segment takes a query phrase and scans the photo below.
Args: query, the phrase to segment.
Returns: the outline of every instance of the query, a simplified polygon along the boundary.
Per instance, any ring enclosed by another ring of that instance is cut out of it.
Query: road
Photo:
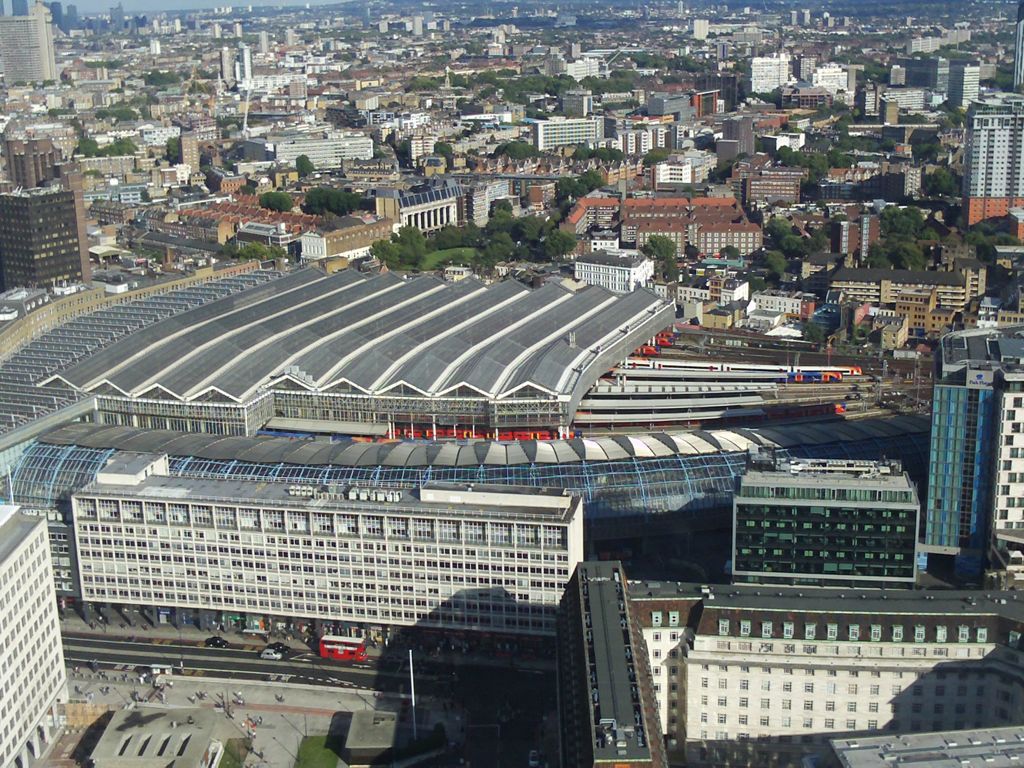
[[[357,689],[399,691],[405,678],[399,670],[381,670],[376,665],[367,663],[346,663],[324,660],[311,653],[298,653],[280,661],[262,660],[257,656],[264,645],[239,645],[224,649],[207,648],[173,641],[137,641],[64,635],[63,642],[66,661],[70,664],[85,665],[94,660],[103,668],[118,667],[125,671],[140,666],[160,665],[173,667],[186,676],[232,677],[247,680],[276,680],[318,685],[341,686]],[[425,689],[432,677],[417,672],[417,687],[423,676]]]

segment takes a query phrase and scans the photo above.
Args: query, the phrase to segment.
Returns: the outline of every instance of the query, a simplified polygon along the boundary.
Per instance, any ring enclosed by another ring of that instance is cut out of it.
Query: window
[[[727,636],[729,633],[729,625],[730,623],[728,619],[720,619],[718,623],[718,632],[720,636]]]
[[[747,679],[741,679],[739,684],[740,690],[748,690],[749,688],[749,680]]]
[[[767,716],[760,716],[760,726],[764,727],[768,727],[770,724],[770,718]]]
[[[914,642],[920,643],[925,641],[925,627],[922,625],[915,625],[914,630]]]
[[[903,642],[903,627],[900,625],[894,625],[892,628],[892,642]]]
[[[804,689],[805,693],[814,693],[814,682],[808,682],[804,684]]]
[[[941,625],[936,627],[936,642],[943,643],[947,641],[947,626]]]
[[[816,637],[816,623],[806,623],[804,629],[805,640],[814,640]]]
[[[656,611],[651,613],[652,626],[656,627],[660,627],[662,624],[662,612]]]
[[[829,699],[826,703],[826,711],[831,712],[835,712],[835,701]]]
[[[987,628],[983,627],[979,627],[976,631],[976,638],[977,642],[982,643],[987,643]]]
[[[770,709],[770,699],[764,698],[760,700],[760,709]]]
[[[813,700],[804,700],[804,711],[813,711],[814,707],[814,703]]]
[[[880,625],[871,625],[870,630],[870,640],[873,642],[878,642],[881,640],[882,630]]]
[[[851,641],[859,641],[859,632],[860,628],[859,625],[849,625],[848,630],[848,639]]]
[[[727,701],[727,697],[721,696],[717,698],[717,702],[719,707],[727,707],[728,705]]]
[[[965,643],[969,642],[970,638],[970,628],[965,625],[959,625],[958,628],[958,643]]]
[[[768,621],[762,621],[761,624],[761,638],[772,638],[772,622]]]
[[[826,625],[826,636],[828,640],[836,640],[838,637],[838,624],[830,623]]]
[[[847,702],[847,711],[854,714],[857,710],[857,705],[855,701]]]
[[[748,620],[740,620],[740,636],[745,637],[749,637],[751,632],[751,622]]]
[[[793,622],[786,621],[788,622],[783,622],[783,635],[784,639],[792,639],[794,635],[794,626]]]

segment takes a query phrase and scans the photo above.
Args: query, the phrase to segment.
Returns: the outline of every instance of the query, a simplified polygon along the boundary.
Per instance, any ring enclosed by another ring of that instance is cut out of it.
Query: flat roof
[[[1010,727],[877,736],[878,737],[833,739],[830,743],[837,759],[843,768],[889,768],[904,766],[915,768],[1014,768],[1024,762],[1024,725]]]
[[[0,506],[0,564],[4,563],[38,525],[42,524],[45,518],[25,514],[20,512],[20,506],[4,504]]]
[[[595,738],[594,761],[616,760],[627,761],[650,759],[651,755],[638,678],[635,665],[638,656],[645,653],[644,648],[632,648],[632,623],[628,609],[625,580],[618,562],[582,562],[578,567],[583,626],[581,630],[586,650],[586,663],[591,676],[591,695],[587,697],[591,716],[591,728]]]
[[[231,726],[220,713],[204,708],[161,708],[142,705],[128,710],[116,710],[90,756],[97,768],[188,768],[202,764],[204,755],[213,740],[223,743],[234,734],[228,732]]]
[[[280,507],[319,512],[350,511],[384,514],[435,515],[442,517],[471,517],[569,522],[578,511],[579,503],[561,489],[551,489],[510,486],[473,485],[433,482],[414,489],[371,488],[355,484],[331,486],[290,482],[270,482],[235,479],[217,479],[156,475],[151,475],[135,485],[96,481],[79,490],[76,495],[94,497],[124,497],[169,502],[236,502],[250,505]],[[565,498],[565,504],[552,504],[551,498]],[[505,496],[508,503],[502,503],[500,496]],[[354,491],[357,498],[348,498]]]

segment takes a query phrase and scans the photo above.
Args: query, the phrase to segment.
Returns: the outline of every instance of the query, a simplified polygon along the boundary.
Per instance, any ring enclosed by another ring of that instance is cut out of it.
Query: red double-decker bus
[[[320,639],[320,654],[322,658],[345,661],[366,661],[367,656],[365,640],[347,637],[326,635]]]

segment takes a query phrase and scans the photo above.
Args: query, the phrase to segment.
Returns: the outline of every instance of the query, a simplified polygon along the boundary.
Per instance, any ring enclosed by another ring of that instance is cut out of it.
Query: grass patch
[[[339,756],[332,748],[335,742],[333,738],[327,735],[306,736],[299,745],[298,756],[295,768],[336,768]]]
[[[444,265],[453,264],[458,264],[462,265],[469,264],[476,257],[477,253],[476,249],[469,247],[461,247],[436,251],[426,254],[421,261],[420,268],[425,271],[436,269]]]
[[[219,764],[220,768],[242,768],[246,756],[248,752],[247,741],[241,738],[228,739],[225,745],[225,752]]]

